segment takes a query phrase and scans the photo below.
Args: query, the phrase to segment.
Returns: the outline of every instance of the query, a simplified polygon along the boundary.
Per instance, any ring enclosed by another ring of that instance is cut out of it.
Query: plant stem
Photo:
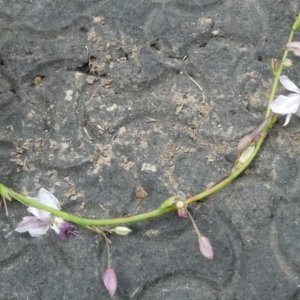
[[[12,197],[25,205],[37,208],[48,212],[67,221],[69,221],[87,228],[91,230],[91,226],[106,226],[115,225],[138,222],[152,218],[158,217],[176,210],[176,205],[170,204],[170,206],[161,205],[159,208],[149,212],[133,216],[108,219],[93,219],[83,218],[58,210],[35,201],[12,190],[0,183],[0,193],[4,199],[4,204],[6,208],[5,200],[11,200],[10,197]],[[225,187],[241,174],[250,164],[257,154],[268,132],[273,126],[277,120],[277,114],[272,114],[270,121],[265,124],[260,137],[257,141],[253,152],[246,162],[241,165],[238,169],[233,171],[229,176],[222,181],[211,188],[203,192],[181,201],[186,205],[202,200],[212,194]],[[279,78],[282,72],[284,66],[284,62],[289,52],[285,50],[280,64],[275,73],[270,97],[268,103],[270,103],[274,98],[278,84]],[[293,28],[289,37],[288,42],[292,41],[295,31]],[[271,113],[268,105],[265,115],[265,119],[269,117]],[[297,21],[300,17],[300,12]],[[167,198],[163,203],[168,200]],[[109,251],[108,249],[109,257],[110,255]]]
[[[67,221],[69,221],[85,227],[90,226],[96,226],[115,225],[138,222],[144,220],[161,216],[177,209],[174,207],[170,207],[163,209],[158,209],[145,213],[129,217],[114,218],[108,219],[92,219],[82,218],[53,208],[43,204],[35,201],[8,188],[1,184],[0,184],[2,189],[6,188],[11,196],[17,200],[25,205],[37,208],[48,212]]]
[[[275,76],[274,77],[272,88],[269,99],[269,104],[274,99],[276,91],[278,84],[279,78],[282,72],[284,66],[284,62],[287,57],[288,53],[289,52],[285,49],[284,53],[282,57],[281,61]],[[294,36],[295,31],[292,29],[289,36],[288,42],[291,42]],[[265,119],[266,118],[270,115],[270,109],[268,105],[265,115]],[[300,13],[299,15],[298,19],[300,17]]]

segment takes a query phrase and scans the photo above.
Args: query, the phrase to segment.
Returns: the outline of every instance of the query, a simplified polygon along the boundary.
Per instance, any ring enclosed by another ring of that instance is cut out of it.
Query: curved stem
[[[25,205],[34,207],[48,212],[55,216],[59,217],[63,219],[77,224],[91,230],[91,226],[106,226],[137,222],[157,217],[172,212],[176,210],[176,206],[172,204],[176,197],[173,199],[166,199],[159,208],[152,211],[133,216],[108,219],[93,219],[83,218],[58,210],[35,201],[29,198],[17,193],[0,183],[0,194],[3,196],[4,200],[11,200],[11,196]],[[246,162],[241,165],[238,169],[233,171],[229,176],[222,181],[211,188],[203,192],[181,201],[186,205],[202,200],[212,194],[225,187],[241,174],[250,164],[257,154],[268,132],[273,126],[277,120],[277,115],[273,114],[270,118],[270,121],[266,121],[261,132],[261,136],[257,141],[253,152]],[[280,76],[284,66],[284,61],[287,57],[289,51],[285,50],[280,64],[278,69],[275,73],[271,92],[268,104],[274,99]],[[294,30],[294,25],[289,37],[288,42],[292,41],[295,32],[298,28]],[[265,119],[269,117],[271,113],[268,105],[265,115]],[[298,18],[295,23],[300,20],[300,12]],[[170,206],[166,206],[170,202]]]
[[[5,187],[4,185],[0,184],[2,189],[6,188],[11,196],[25,205],[34,207],[48,212],[54,215],[63,219],[77,224],[85,227],[90,226],[96,226],[115,225],[138,222],[144,220],[161,216],[177,209],[174,207],[170,207],[163,209],[158,209],[145,213],[133,216],[107,219],[94,219],[82,218],[53,208],[33,200],[12,190]]]

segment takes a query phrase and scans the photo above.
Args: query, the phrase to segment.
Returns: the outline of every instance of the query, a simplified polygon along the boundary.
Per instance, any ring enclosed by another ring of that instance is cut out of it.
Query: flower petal
[[[23,217],[23,219],[18,225],[15,230],[16,231],[22,233],[22,232],[26,232],[32,229],[40,226],[44,224],[44,222],[39,219],[35,217],[29,216],[25,216],[27,217]]]
[[[34,237],[38,237],[46,233],[49,228],[49,225],[44,223],[43,221],[35,217],[26,216],[28,217],[24,217],[22,221],[20,222],[15,230],[16,231],[21,233],[26,232],[28,231],[31,236]]]
[[[50,224],[50,213],[47,212],[33,207],[31,207],[27,208],[28,211],[33,214],[36,218],[40,219],[43,223],[48,224]]]
[[[42,225],[38,227],[30,230],[28,231],[31,236],[34,237],[38,237],[42,235],[46,234],[47,230],[48,232],[49,226],[50,225]]]
[[[37,201],[41,203],[56,209],[59,209],[60,211],[60,206],[59,202],[55,196],[51,193],[45,189],[43,188],[41,188],[39,192],[37,197]]]
[[[294,92],[298,94],[300,94],[300,90],[286,75],[282,75],[281,77],[280,75],[280,81],[283,86],[288,90]]]
[[[285,122],[283,126],[289,125],[288,124],[290,121],[290,117],[291,119],[292,114],[287,114]]]
[[[275,100],[270,103],[270,109],[275,113],[277,113],[283,115],[292,113],[296,113],[297,109],[298,110],[300,103],[300,95],[295,94],[291,94],[287,97],[288,96],[279,95]]]
[[[286,44],[286,47],[288,51],[291,51],[295,54],[293,55],[300,56],[300,42],[290,42]]]
[[[300,117],[300,105],[299,107],[295,114],[299,117]]]

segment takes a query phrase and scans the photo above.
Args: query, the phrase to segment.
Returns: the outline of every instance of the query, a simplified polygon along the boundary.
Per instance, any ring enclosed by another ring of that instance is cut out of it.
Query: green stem
[[[171,203],[169,207],[165,202],[170,199],[165,200],[159,208],[149,212],[129,217],[125,217],[108,219],[93,219],[83,218],[70,214],[64,212],[42,204],[20,194],[19,194],[0,183],[0,193],[4,198],[11,201],[10,197],[14,198],[25,205],[37,208],[48,212],[67,221],[69,221],[87,228],[91,230],[91,226],[109,226],[137,222],[152,218],[158,217],[176,210],[176,206]],[[277,115],[273,114],[269,122],[266,123],[262,131],[261,137],[257,141],[253,152],[246,162],[241,165],[238,169],[233,171],[226,179],[207,190],[194,196],[181,201],[186,205],[202,200],[212,194],[225,187],[241,174],[251,163],[257,154],[268,132],[273,126],[277,120]],[[279,67],[274,76],[272,88],[268,104],[274,99],[280,76],[284,66],[284,61],[287,57],[288,51],[285,50]],[[288,42],[292,41],[295,31],[293,27],[289,37]],[[265,118],[270,117],[270,109],[269,106],[266,110]],[[299,21],[300,13],[296,22]],[[169,201],[173,203],[173,198]]]
[[[188,199],[182,202],[185,202],[185,204],[190,204],[197,201],[202,200],[207,197],[228,185],[230,183],[242,173],[251,163],[257,154],[266,136],[268,130],[270,130],[273,126],[277,120],[277,115],[274,115],[274,116],[269,124],[268,122],[262,132],[262,136],[258,139],[257,143],[253,152],[246,162],[237,170],[232,173],[226,178],[222,181],[211,188]]]
[[[28,206],[34,207],[48,212],[67,221],[75,223],[84,227],[91,226],[98,226],[115,225],[138,222],[144,220],[161,216],[177,209],[174,207],[170,207],[163,209],[158,209],[145,213],[129,217],[114,218],[108,219],[90,219],[78,217],[56,209],[35,201],[23,195],[17,193],[1,184],[1,189],[6,188],[11,196],[20,202]]]
[[[278,69],[275,76],[274,77],[272,88],[269,99],[269,104],[274,99],[278,84],[280,75],[281,75],[284,66],[284,62],[287,57],[288,53],[289,52],[285,49],[283,56]],[[289,37],[288,42],[291,42],[294,36],[295,31],[292,29],[290,34]],[[270,115],[270,109],[268,105],[265,115],[265,119],[266,118]],[[299,15],[300,17],[300,14]]]
[[[50,213],[65,220],[75,223],[84,227],[93,226],[97,226],[116,225],[137,222],[152,218],[158,217],[176,210],[176,206],[171,206],[164,208],[159,208],[155,210],[145,213],[129,217],[125,217],[108,219],[90,219],[78,217],[53,208],[43,204],[35,201],[29,198],[17,193],[1,184],[0,185],[0,190],[7,190],[10,195],[17,200],[26,205],[41,209]],[[278,116],[274,115],[274,117],[271,122],[266,124],[262,132],[262,136],[260,137],[252,154],[244,164],[236,171],[230,174],[230,176],[225,179],[221,182],[217,184],[213,187],[205,191],[186,200],[181,201],[186,205],[203,199],[223,188],[231,182],[243,172],[250,164],[255,157],[259,150],[262,144],[268,130],[270,130],[276,121]]]

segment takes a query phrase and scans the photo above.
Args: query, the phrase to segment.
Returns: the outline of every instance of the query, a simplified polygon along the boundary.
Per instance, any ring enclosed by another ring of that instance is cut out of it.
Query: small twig
[[[190,76],[186,73],[185,73],[190,80],[195,83],[202,93],[203,93],[203,90],[201,86]]]

